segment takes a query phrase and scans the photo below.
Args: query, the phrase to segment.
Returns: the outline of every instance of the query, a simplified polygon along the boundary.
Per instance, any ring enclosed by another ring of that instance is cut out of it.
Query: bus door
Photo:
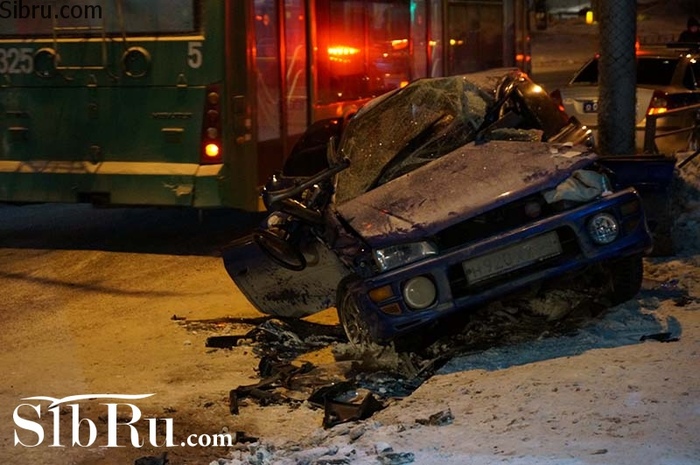
[[[503,0],[483,0],[476,2],[470,2],[463,0],[450,0],[448,4],[447,23],[448,41],[448,65],[446,71],[448,75],[461,74],[504,66],[503,10],[504,6]]]
[[[263,184],[273,172],[281,168],[285,157],[294,143],[302,134],[308,125],[307,57],[307,12],[305,0],[255,0],[254,4],[256,85],[257,105],[258,183]]]

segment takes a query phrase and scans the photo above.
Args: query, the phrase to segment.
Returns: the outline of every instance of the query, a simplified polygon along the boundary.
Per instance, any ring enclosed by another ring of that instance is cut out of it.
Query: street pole
[[[636,58],[635,53],[636,31],[636,0],[598,0],[599,14],[598,18],[599,26],[600,48],[599,68],[598,135],[598,148],[602,155],[628,155],[635,153],[635,130],[636,120],[635,116],[636,98]]]

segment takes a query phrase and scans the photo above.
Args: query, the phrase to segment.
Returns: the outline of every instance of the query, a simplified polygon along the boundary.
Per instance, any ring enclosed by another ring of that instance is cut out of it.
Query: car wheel
[[[293,271],[300,271],[306,268],[306,260],[302,252],[283,236],[285,233],[279,229],[279,233],[264,229],[258,229],[253,234],[253,238],[257,245],[262,249],[264,253],[280,266],[287,268]]]
[[[611,301],[612,305],[617,305],[633,298],[640,291],[643,277],[643,261],[641,255],[635,255],[615,261],[607,265],[607,270],[609,274],[609,289],[608,296]]]
[[[349,289],[351,283],[356,282],[357,278],[352,277],[344,279],[339,285],[337,291],[336,306],[339,320],[350,343],[355,346],[366,346],[373,342],[367,324],[363,318],[356,298]]]

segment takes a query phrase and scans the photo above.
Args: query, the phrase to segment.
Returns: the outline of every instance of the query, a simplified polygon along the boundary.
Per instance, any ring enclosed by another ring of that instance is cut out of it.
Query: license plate
[[[462,265],[469,284],[477,283],[498,275],[521,268],[542,260],[558,255],[562,252],[561,246],[556,233],[551,232],[476,258],[464,261]]]
[[[598,109],[598,102],[596,101],[583,101],[583,112],[586,113],[597,113]]]

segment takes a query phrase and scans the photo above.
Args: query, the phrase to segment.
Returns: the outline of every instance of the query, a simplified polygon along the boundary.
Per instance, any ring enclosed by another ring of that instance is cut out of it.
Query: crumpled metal
[[[543,196],[548,203],[554,203],[558,201],[565,200],[580,202],[587,202],[602,195],[609,190],[609,181],[605,175],[591,170],[585,170],[581,169],[574,172],[571,176],[561,183],[554,189],[543,192]]]

